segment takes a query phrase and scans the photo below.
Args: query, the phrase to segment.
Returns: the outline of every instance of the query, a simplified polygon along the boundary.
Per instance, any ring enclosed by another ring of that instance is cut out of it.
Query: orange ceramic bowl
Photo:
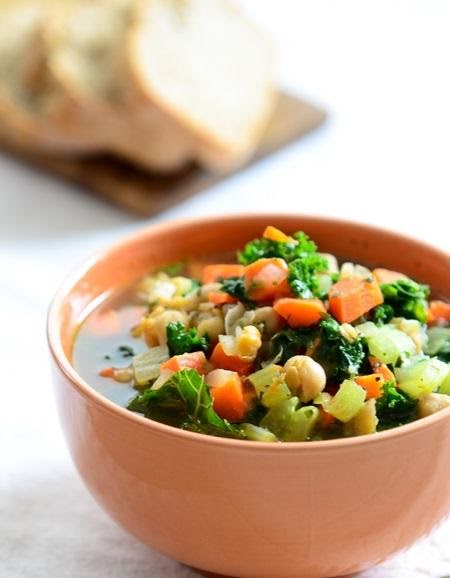
[[[210,572],[244,578],[320,578],[356,572],[378,562],[409,545],[432,529],[450,510],[450,409],[397,429],[362,437],[314,442],[270,444],[209,437],[153,422],[115,405],[94,391],[71,366],[71,348],[77,328],[90,309],[112,290],[120,289],[160,264],[188,257],[233,250],[259,235],[268,222],[286,231],[304,230],[319,244],[319,248],[350,260],[400,270],[432,286],[436,294],[450,296],[450,256],[416,240],[360,224],[310,217],[261,215],[184,221],[151,227],[92,259],[62,287],[50,308],[48,332],[53,361],[58,406],[65,435],[76,466],[90,491],[108,514],[141,541],[185,564]]]

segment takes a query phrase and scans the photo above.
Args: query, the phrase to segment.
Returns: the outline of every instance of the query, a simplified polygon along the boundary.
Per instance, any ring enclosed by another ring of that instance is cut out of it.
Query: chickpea
[[[236,336],[236,351],[239,358],[245,361],[252,361],[256,358],[258,351],[262,344],[261,335],[258,329],[252,325],[250,325],[243,328],[239,335]]]
[[[364,435],[376,432],[376,429],[379,421],[376,414],[376,408],[375,399],[370,399],[364,404],[360,410],[353,419],[352,423],[354,434],[359,435]]]
[[[326,375],[322,366],[311,358],[307,356],[294,356],[285,363],[284,368],[286,375],[286,380],[287,384],[293,393],[298,396],[302,402],[307,402],[312,400],[324,390],[326,383]]]
[[[219,335],[224,333],[224,323],[222,317],[216,316],[201,320],[197,327],[198,333],[201,337],[207,334],[212,342],[217,342]]]
[[[443,394],[433,393],[428,394],[424,394],[420,396],[418,406],[418,413],[419,417],[425,417],[433,414],[443,409],[450,407],[450,396]]]

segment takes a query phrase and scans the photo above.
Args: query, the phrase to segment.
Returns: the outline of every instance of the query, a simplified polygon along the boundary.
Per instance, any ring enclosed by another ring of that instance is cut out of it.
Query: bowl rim
[[[148,225],[110,244],[105,248],[97,251],[67,275],[57,290],[48,308],[46,330],[47,340],[51,355],[57,367],[70,384],[85,398],[103,410],[111,413],[119,419],[126,420],[140,427],[147,428],[157,434],[192,442],[224,447],[233,450],[248,450],[250,446],[255,451],[311,452],[326,451],[336,448],[346,449],[356,446],[381,443],[414,434],[419,430],[429,429],[435,424],[450,418],[450,407],[431,415],[401,426],[367,435],[325,440],[292,442],[286,443],[260,442],[215,436],[185,430],[149,419],[118,405],[98,392],[77,372],[64,352],[59,335],[59,313],[67,295],[76,283],[82,279],[86,272],[125,245],[145,239],[149,233],[155,234],[176,229],[181,226],[209,226],[217,222],[257,220],[265,218],[269,221],[286,220],[302,220],[304,224],[321,222],[330,226],[335,225],[361,228],[371,235],[380,235],[387,234],[402,241],[414,244],[434,253],[438,258],[449,259],[450,255],[440,248],[396,231],[350,220],[312,215],[260,212],[262,213],[242,213],[173,219]]]

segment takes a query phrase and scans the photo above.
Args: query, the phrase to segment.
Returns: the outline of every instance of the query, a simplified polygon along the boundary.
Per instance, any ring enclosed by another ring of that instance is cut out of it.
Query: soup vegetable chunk
[[[129,329],[133,338],[143,345],[139,354],[130,357],[126,367],[103,366],[101,376],[135,388],[135,393],[127,408],[154,420],[199,433],[265,442],[285,442],[327,439],[373,433],[405,424],[450,406],[450,303],[429,299],[430,289],[399,272],[378,268],[371,270],[361,265],[347,262],[339,264],[335,256],[319,252],[314,242],[303,231],[288,235],[269,225],[261,237],[250,242],[237,254],[237,263],[215,263],[196,268],[197,276],[187,275],[182,268],[172,267],[145,277],[135,291],[147,305],[138,323]]]

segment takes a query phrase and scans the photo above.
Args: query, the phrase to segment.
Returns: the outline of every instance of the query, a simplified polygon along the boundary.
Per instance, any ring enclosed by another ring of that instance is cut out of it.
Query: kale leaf
[[[430,291],[427,285],[420,284],[410,279],[400,279],[395,282],[381,285],[381,289],[384,297],[385,304],[389,304],[393,309],[395,316],[411,319],[417,319],[420,323],[425,323],[427,318],[427,301]]]
[[[263,238],[256,239],[246,244],[243,250],[237,253],[238,260],[242,265],[247,265],[262,258],[271,258],[276,257],[284,259],[288,263],[297,259],[316,252],[317,248],[316,244],[303,232],[295,232],[292,241],[284,242],[275,241]]]
[[[280,357],[279,361],[282,365],[289,359],[296,355],[302,355],[310,348],[311,348],[316,339],[318,342],[319,333],[317,328],[306,328],[296,329],[286,328],[275,334],[272,340],[273,357],[277,357],[277,363],[278,361],[278,354]]]
[[[209,346],[209,338],[206,336],[199,336],[196,328],[187,329],[181,322],[171,322],[166,326],[167,343],[170,355],[179,355],[196,351],[207,351]]]
[[[150,388],[133,398],[128,405],[128,409],[132,411],[142,413],[148,418],[202,433],[219,436],[240,438],[244,437],[239,428],[220,418],[214,410],[212,404],[212,399],[207,385],[203,376],[191,369],[183,369],[174,375],[158,389],[154,390]]]
[[[276,334],[273,339],[274,353],[280,352],[280,363],[284,363],[292,356],[306,353],[323,366],[329,380],[338,383],[344,379],[357,374],[366,356],[365,343],[363,338],[359,337],[352,341],[348,341],[341,333],[339,323],[330,317],[321,321],[320,325],[314,328],[286,329]]]
[[[230,277],[232,278],[223,279],[221,282],[222,285],[221,289],[225,292],[241,301],[245,301],[246,299],[245,283],[243,277]]]
[[[376,401],[376,410],[379,421],[379,429],[386,429],[400,425],[406,424],[415,419],[417,406],[417,400],[413,400],[396,388],[394,382],[390,381],[383,384],[384,394]]]
[[[338,383],[344,379],[351,377],[357,374],[366,356],[365,339],[358,336],[354,340],[350,341],[342,335],[339,323],[331,317],[321,320],[320,327],[320,344],[313,356],[324,368],[328,378]]]
[[[388,323],[394,316],[394,308],[388,304],[384,303],[376,307],[373,311],[373,322],[378,325],[382,325]]]
[[[326,259],[316,253],[312,253],[304,256],[293,261],[289,264],[288,282],[293,293],[297,296],[303,298],[324,297],[323,293],[320,289],[317,273],[327,271],[328,267],[328,263]]]

